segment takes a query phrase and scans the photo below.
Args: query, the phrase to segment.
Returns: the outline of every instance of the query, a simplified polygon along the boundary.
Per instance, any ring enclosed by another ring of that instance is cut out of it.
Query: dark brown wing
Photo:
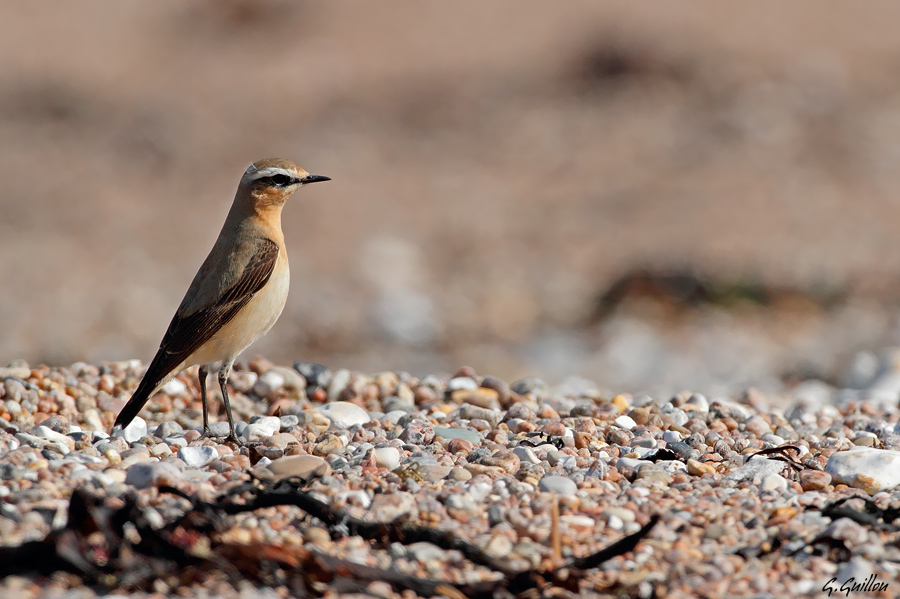
[[[158,351],[136,390],[116,419],[116,425],[127,426],[140,411],[153,392],[166,376],[205,343],[237,314],[268,281],[273,272],[279,251],[278,245],[270,239],[262,238],[256,244],[252,257],[234,284],[223,291],[222,295],[208,306],[187,315],[176,314],[169,326]]]

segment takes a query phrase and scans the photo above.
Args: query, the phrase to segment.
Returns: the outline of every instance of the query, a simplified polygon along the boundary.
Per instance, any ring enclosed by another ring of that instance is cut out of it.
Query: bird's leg
[[[200,386],[203,415],[203,429],[201,437],[211,437],[212,435],[209,427],[207,389],[206,386],[208,374],[208,370],[207,366],[201,366],[198,371],[198,375]]]
[[[229,424],[230,430],[229,434],[224,441],[231,441],[239,445],[243,445],[236,433],[228,396],[227,385],[228,376],[232,365],[227,363],[222,366],[218,373],[218,379],[222,394],[222,398]]]

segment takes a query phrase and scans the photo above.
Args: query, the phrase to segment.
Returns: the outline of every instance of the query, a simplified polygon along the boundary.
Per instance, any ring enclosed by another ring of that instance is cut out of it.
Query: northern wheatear
[[[325,176],[311,175],[297,165],[285,159],[266,159],[250,164],[241,179],[231,208],[216,242],[194,279],[165,334],[159,349],[133,395],[117,417],[115,424],[124,427],[131,422],[154,392],[185,367],[200,364],[199,378],[203,411],[203,436],[210,436],[206,382],[210,366],[219,362],[218,379],[230,429],[227,439],[238,443],[226,385],[235,358],[253,342],[267,332],[279,317],[285,305],[289,287],[289,270],[281,224],[281,213],[286,200],[303,184],[331,180]]]

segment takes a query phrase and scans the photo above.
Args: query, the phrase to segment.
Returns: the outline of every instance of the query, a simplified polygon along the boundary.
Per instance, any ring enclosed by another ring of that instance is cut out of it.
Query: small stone
[[[500,409],[499,396],[497,391],[485,388],[480,388],[473,390],[461,389],[451,393],[451,401],[458,404],[466,403],[487,409],[496,410]]]
[[[197,468],[205,465],[214,460],[220,457],[215,447],[211,446],[185,447],[179,449],[176,456],[183,461],[188,467]]]
[[[451,439],[447,444],[447,448],[450,453],[459,453],[461,452],[467,454],[473,451],[474,447],[471,443],[463,439]]]
[[[513,547],[512,541],[506,535],[494,535],[490,540],[484,550],[485,554],[495,559],[502,559],[507,557],[512,553]]]
[[[178,422],[172,421],[166,421],[159,424],[154,431],[154,436],[163,439],[173,436],[179,433],[183,433],[183,427]]]
[[[315,410],[327,417],[331,422],[331,427],[335,429],[346,430],[354,426],[367,424],[371,420],[367,412],[362,408],[350,402],[339,401],[335,401],[316,408]]]
[[[537,377],[527,377],[514,382],[510,387],[512,391],[520,395],[530,394],[538,398],[546,396],[550,390],[549,385],[544,381]]]
[[[31,430],[35,437],[65,444],[69,451],[73,451],[75,448],[75,441],[71,437],[55,431],[48,427],[43,425],[38,425]]]
[[[788,484],[785,478],[778,474],[769,474],[763,478],[759,486],[759,493],[762,494],[768,492],[781,492],[787,489]]]
[[[131,465],[126,472],[125,484],[141,489],[157,486],[174,486],[183,479],[182,474],[175,465],[169,462],[142,462]]]
[[[503,449],[491,456],[482,459],[478,462],[486,466],[495,466],[500,468],[506,473],[511,475],[516,473],[520,466],[520,459],[514,452]]]
[[[478,388],[478,383],[473,378],[465,376],[459,376],[450,379],[447,384],[447,390],[450,392],[461,390],[473,391]]]
[[[283,415],[279,417],[280,423],[280,430],[284,431],[285,430],[291,427],[299,425],[299,417],[295,414],[289,414],[287,415]]]
[[[320,364],[303,361],[298,361],[294,363],[293,368],[299,372],[305,379],[308,387],[315,388],[324,388],[328,387],[332,377],[330,370],[326,367]],[[347,379],[349,382],[349,370],[347,373]]]
[[[614,424],[626,430],[631,430],[638,425],[631,417],[624,415],[618,417],[614,420]]]
[[[305,455],[295,455],[282,457],[272,461],[267,467],[275,476],[281,479],[295,476],[305,480],[329,475],[332,469],[326,460],[320,457]]]
[[[767,433],[771,433],[771,427],[760,415],[754,415],[742,421],[741,424],[742,428],[756,437],[761,437]]]
[[[380,493],[374,496],[367,516],[376,522],[391,522],[402,517],[410,517],[416,514],[418,510],[415,496],[410,493],[400,491],[396,491],[391,493]]]
[[[628,399],[625,395],[619,394],[614,397],[612,401],[613,405],[619,413],[622,413],[630,407],[630,403]]]
[[[269,447],[284,449],[288,447],[288,445],[297,443],[297,438],[293,435],[289,433],[277,433],[269,437],[264,440],[264,444]]]
[[[171,396],[179,396],[187,393],[187,387],[184,382],[177,378],[173,378],[161,387],[160,391],[165,394]]]
[[[687,466],[688,473],[695,476],[702,476],[706,474],[714,474],[716,471],[712,464],[703,462],[693,459],[688,459],[686,464]]]
[[[725,480],[731,480],[736,482],[753,481],[760,483],[764,477],[773,474],[780,474],[785,467],[785,463],[781,461],[764,458],[755,458],[749,460],[739,468],[726,475]]]
[[[343,391],[349,385],[351,377],[350,371],[346,369],[340,369],[333,374],[327,386],[327,393],[330,401],[336,401]]]
[[[672,478],[671,474],[661,467],[655,464],[649,464],[640,468],[636,476],[636,480],[647,480],[653,482],[658,482],[667,485],[671,482]]]
[[[414,445],[429,445],[433,440],[435,436],[435,430],[430,424],[417,420],[413,420],[404,428],[399,437],[400,440],[406,443]]]
[[[498,378],[490,376],[485,376],[481,382],[481,388],[491,389],[497,392],[498,399],[502,402],[504,402],[509,398],[510,390],[509,384]]]
[[[312,409],[302,411],[297,415],[298,421],[297,426],[309,431],[311,431],[318,435],[329,429],[331,425],[330,419],[320,412]]]
[[[283,380],[282,387],[296,397],[307,388],[307,381],[304,377],[300,375],[296,369],[283,366],[274,365],[266,372],[272,372],[281,376]]]
[[[258,395],[262,397],[268,397],[283,387],[286,379],[277,371],[273,369],[270,369],[262,374],[253,386],[253,391]]]
[[[40,425],[48,428],[55,432],[60,433],[64,435],[69,433],[70,429],[69,422],[65,417],[58,415],[53,415],[41,422]]]
[[[464,420],[482,419],[489,423],[492,428],[496,428],[504,416],[501,411],[484,408],[470,404],[464,403],[454,412],[450,416],[451,418],[455,417]]]
[[[133,419],[132,422],[121,431],[121,436],[129,443],[136,442],[146,435],[148,431],[146,423],[144,419],[138,416]]]
[[[470,472],[464,468],[458,467],[453,467],[448,474],[447,478],[454,481],[464,482],[470,480],[473,476],[471,472]]]
[[[374,449],[376,465],[387,469],[391,471],[395,469],[400,465],[401,457],[400,451],[397,448],[389,446],[379,447]]]
[[[577,492],[577,486],[574,481],[567,477],[555,475],[547,475],[542,477],[539,483],[539,490],[546,492],[553,492],[563,496],[574,496]]]
[[[166,457],[172,455],[171,449],[167,443],[158,443],[150,448],[150,452],[151,456],[159,458]]]
[[[517,446],[512,450],[515,455],[519,457],[521,463],[526,464],[538,464],[542,462],[535,454],[531,448],[524,446]]]
[[[281,423],[280,418],[276,417],[262,417],[247,425],[240,436],[249,441],[260,441],[277,433],[280,429]]]
[[[445,439],[459,439],[467,441],[472,444],[475,445],[481,444],[482,438],[478,432],[468,429],[440,427],[434,427],[434,433],[435,437],[441,437]]]
[[[824,470],[832,476],[833,481],[853,487],[862,489],[871,494],[892,489],[900,485],[900,451],[875,449],[867,447],[855,447],[849,450],[834,453],[829,459]]]
[[[210,434],[214,437],[225,437],[230,434],[230,424],[226,421],[217,421],[209,423]]]
[[[337,435],[330,433],[325,433],[320,439],[313,449],[313,454],[316,456],[323,456],[342,453],[344,449],[344,444],[341,439]]]
[[[832,476],[827,472],[816,470],[804,470],[799,473],[799,481],[803,491],[819,491],[825,489],[832,481]]]

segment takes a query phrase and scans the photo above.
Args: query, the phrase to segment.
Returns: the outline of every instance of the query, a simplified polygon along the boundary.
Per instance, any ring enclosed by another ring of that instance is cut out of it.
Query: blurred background
[[[884,349],[900,342],[900,9],[894,4],[747,3],[505,2],[392,2],[387,4],[225,1],[124,3],[110,0],[54,4],[6,3],[0,22],[0,363],[150,360],[177,305],[219,231],[241,174],[250,162],[267,156],[284,156],[334,181],[299,191],[284,211],[284,226],[292,268],[291,296],[278,325],[246,353],[287,365],[300,358],[367,372],[451,373],[463,364],[508,379],[535,373],[555,384],[587,385],[573,374],[613,391],[733,393],[750,385],[778,392],[812,377],[837,385],[863,385],[894,362]]]

